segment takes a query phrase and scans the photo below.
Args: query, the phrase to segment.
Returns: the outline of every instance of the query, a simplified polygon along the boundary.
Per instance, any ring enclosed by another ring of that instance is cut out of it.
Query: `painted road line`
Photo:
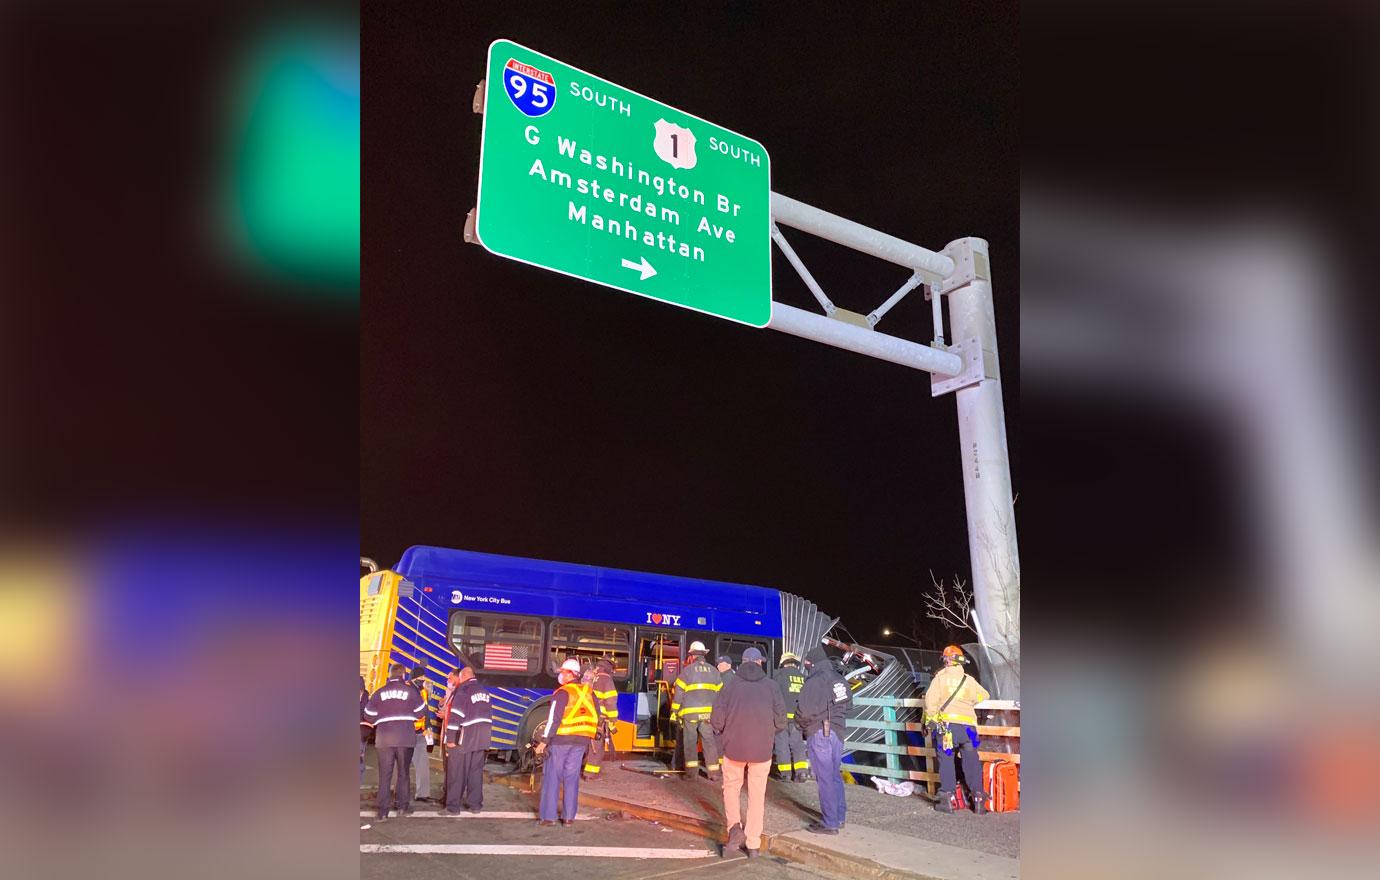
[[[484,844],[360,844],[360,854],[392,853],[415,854],[516,855],[613,858],[658,859],[697,859],[717,857],[717,852],[701,849],[688,849],[554,845],[548,846]]]
[[[463,813],[459,815],[444,815],[437,811],[419,811],[414,813],[409,817],[402,817],[395,813],[391,814],[392,818],[432,818],[455,819],[518,819],[537,820],[538,814],[534,812],[510,811],[485,811],[478,814]],[[377,816],[375,812],[360,811],[359,818],[371,818]],[[576,821],[594,820],[595,816],[584,815],[577,815]]]

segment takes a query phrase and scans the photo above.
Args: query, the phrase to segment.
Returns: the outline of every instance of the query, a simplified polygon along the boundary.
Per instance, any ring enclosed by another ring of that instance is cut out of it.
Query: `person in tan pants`
[[[785,729],[787,721],[785,704],[779,688],[763,669],[764,657],[757,648],[748,648],[735,675],[729,676],[715,698],[709,722],[721,746],[725,821],[729,828],[728,839],[720,855],[727,856],[741,847],[750,859],[759,854],[765,807],[765,791],[776,733]],[[746,817],[741,813],[740,798],[745,779],[748,798]]]

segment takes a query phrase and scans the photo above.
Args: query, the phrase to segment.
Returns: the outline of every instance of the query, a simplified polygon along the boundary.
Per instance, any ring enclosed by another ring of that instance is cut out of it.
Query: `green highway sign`
[[[499,39],[490,45],[487,65],[476,231],[481,244],[494,254],[589,281],[758,327],[767,325],[771,311],[770,162],[766,149],[758,142],[509,41]]]

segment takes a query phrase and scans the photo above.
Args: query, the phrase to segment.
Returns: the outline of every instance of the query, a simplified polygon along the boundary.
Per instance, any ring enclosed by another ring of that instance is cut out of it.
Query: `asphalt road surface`
[[[481,880],[536,880],[542,878],[585,876],[608,880],[649,880],[653,878],[761,878],[765,880],[833,880],[833,875],[765,855],[749,861],[742,855],[727,859],[719,858],[717,846],[701,837],[646,821],[600,811],[583,812],[573,826],[538,827],[535,797],[498,785],[485,786],[485,812],[481,816],[447,817],[436,815],[437,804],[415,804],[415,815],[375,822],[370,804],[360,803],[361,878],[372,880],[453,880],[460,877]]]

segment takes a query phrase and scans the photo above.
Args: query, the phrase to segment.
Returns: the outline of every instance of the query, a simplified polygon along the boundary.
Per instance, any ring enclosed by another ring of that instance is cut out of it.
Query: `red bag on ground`
[[[951,796],[950,803],[954,811],[967,810],[968,806],[964,791],[964,786],[956,783],[954,792]]]
[[[986,791],[990,794],[986,804],[988,810],[995,813],[1014,811],[1019,810],[1019,768],[1015,763],[1003,760],[982,763]]]

